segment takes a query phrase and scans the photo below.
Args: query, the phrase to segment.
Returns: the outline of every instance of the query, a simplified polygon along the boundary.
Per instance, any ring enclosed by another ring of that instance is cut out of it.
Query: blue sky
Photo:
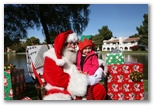
[[[89,8],[91,11],[91,13],[89,15],[89,20],[90,18],[88,25],[85,30],[82,34],[83,35],[94,35],[99,33],[98,30],[99,29],[100,29],[104,26],[108,26],[108,28],[111,32],[112,31],[113,36],[118,37],[122,36],[124,37],[128,37],[136,33],[137,33],[136,27],[140,27],[138,26],[142,25],[142,21],[144,20],[143,15],[148,13],[148,4],[91,4],[89,7]],[[42,33],[41,28],[40,31],[34,30],[29,30],[28,33],[28,38],[32,36],[33,36],[40,39],[41,42],[43,42],[45,38],[45,37]]]

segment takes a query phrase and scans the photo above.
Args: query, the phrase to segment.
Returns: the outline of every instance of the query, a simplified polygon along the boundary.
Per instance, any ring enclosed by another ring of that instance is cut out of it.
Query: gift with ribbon
[[[107,78],[107,93],[112,100],[143,100],[144,98],[144,87],[143,70],[143,65],[142,63],[128,62],[130,63],[125,62],[124,64],[120,64],[108,65],[108,68],[109,74]]]

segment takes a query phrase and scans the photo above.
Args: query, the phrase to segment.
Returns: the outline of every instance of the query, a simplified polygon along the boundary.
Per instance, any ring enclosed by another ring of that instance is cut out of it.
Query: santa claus
[[[77,68],[75,64],[76,63],[77,45],[78,39],[77,35],[70,30],[69,31],[63,32],[57,35],[54,42],[54,48],[52,48],[46,52],[44,54],[44,71],[43,76],[46,83],[47,83],[45,87],[47,91],[46,95],[44,96],[43,100],[69,100],[76,99],[76,97],[85,97],[85,96],[87,92],[87,86],[90,84],[88,76],[84,74],[79,70],[77,70]],[[97,85],[93,87],[93,91],[92,91],[94,95],[94,99],[101,100],[101,99],[105,99],[106,94],[106,90],[105,89],[101,84],[97,84]]]

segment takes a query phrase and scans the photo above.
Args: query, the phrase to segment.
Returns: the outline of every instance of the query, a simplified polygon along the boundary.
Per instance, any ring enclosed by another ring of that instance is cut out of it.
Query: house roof
[[[137,41],[141,38],[138,37],[136,38],[128,38],[123,41],[124,42],[128,42]]]
[[[103,42],[110,43],[115,42],[119,42],[119,39],[115,39],[113,40],[109,40]]]
[[[128,42],[137,41],[141,38],[137,37],[135,38],[127,38],[122,41],[124,42]],[[108,43],[114,43],[119,42],[119,39],[109,39],[111,40],[106,40],[103,42]]]

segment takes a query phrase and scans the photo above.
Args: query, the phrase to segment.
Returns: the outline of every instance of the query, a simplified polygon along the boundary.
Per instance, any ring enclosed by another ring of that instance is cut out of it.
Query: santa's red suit
[[[77,97],[83,97],[87,94],[88,79],[87,75],[83,74],[79,71],[77,69],[76,65],[69,61],[68,60],[66,57],[62,56],[62,52],[64,44],[67,42],[72,41],[74,42],[78,40],[78,39],[75,33],[73,33],[70,29],[69,31],[60,33],[56,38],[54,42],[54,48],[52,48],[43,54],[45,59],[44,62],[44,71],[43,75],[44,79],[47,84],[45,87],[47,91],[46,95],[44,96],[43,100],[71,100],[76,98]],[[93,88],[94,99],[99,99],[97,100],[105,99],[106,93],[105,88],[100,84],[96,84]]]

